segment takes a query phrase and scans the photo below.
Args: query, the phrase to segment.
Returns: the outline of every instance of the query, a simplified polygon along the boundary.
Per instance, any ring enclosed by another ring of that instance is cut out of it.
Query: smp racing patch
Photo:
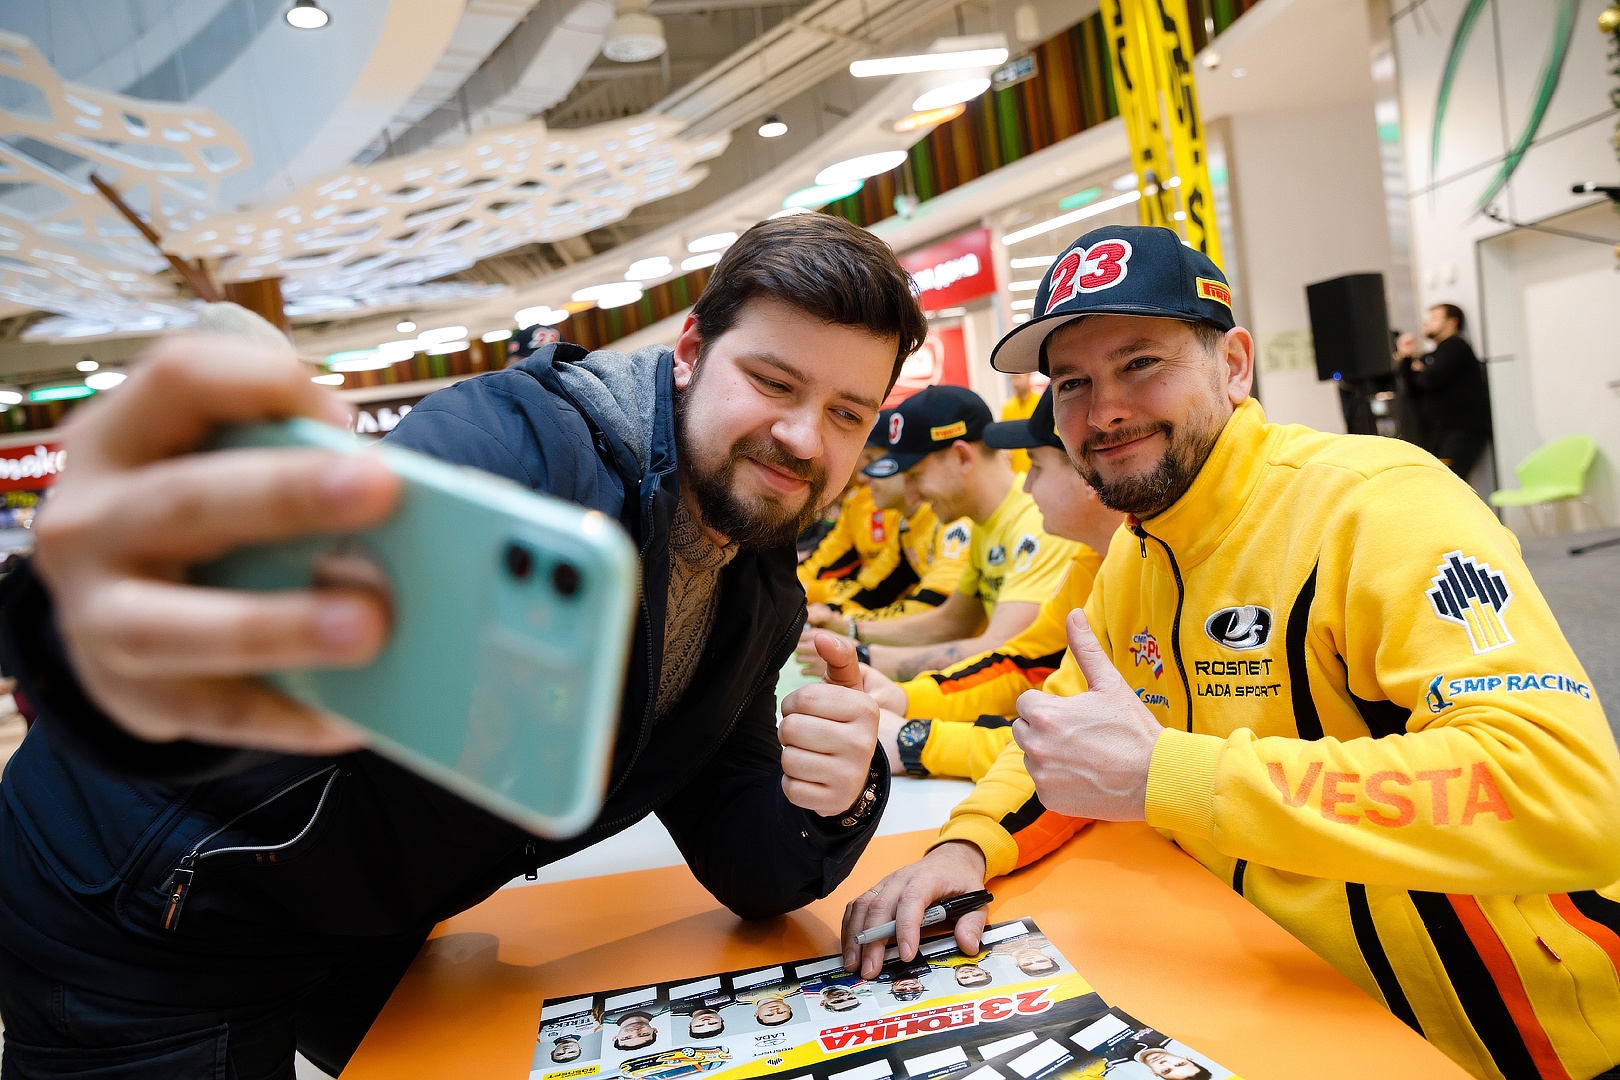
[[[1020,539],[1015,549],[1013,565],[1013,571],[1018,572],[1028,571],[1039,548],[1039,540],[1032,534],[1025,534]]]
[[[1514,643],[1514,639],[1504,619],[1504,613],[1513,596],[1502,572],[1493,570],[1490,565],[1456,550],[1445,554],[1426,594],[1439,618],[1464,628],[1474,653],[1483,654]]]
[[[963,521],[959,521],[946,530],[944,537],[944,553],[946,558],[953,559],[961,557],[967,549],[971,541],[971,531],[968,525]]]
[[[1507,673],[1447,679],[1443,673],[1438,675],[1430,682],[1425,698],[1431,713],[1439,713],[1455,704],[1454,699],[1471,695],[1502,692],[1511,693],[1540,692],[1567,693],[1588,701],[1594,700],[1591,684],[1561,674],[1525,672],[1521,673]]]
[[[1149,628],[1145,627],[1143,631],[1132,635],[1130,649],[1133,659],[1133,667],[1145,664],[1149,666],[1155,677],[1162,677],[1163,667],[1163,659],[1159,644]]]

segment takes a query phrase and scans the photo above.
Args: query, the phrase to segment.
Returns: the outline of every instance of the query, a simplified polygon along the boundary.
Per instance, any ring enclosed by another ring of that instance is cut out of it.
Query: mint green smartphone
[[[579,834],[594,820],[604,797],[636,607],[640,561],[619,522],[497,477],[382,443],[367,442],[325,424],[298,420],[228,429],[213,448],[304,447],[378,457],[405,480],[400,506],[386,522],[362,534],[321,536],[237,550],[195,570],[197,584],[256,590],[304,589],[320,583],[368,583],[391,596],[392,630],[384,652],[364,668],[293,671],[269,675],[267,681],[303,703],[342,716],[369,732],[372,749],[534,833],[552,838]]]

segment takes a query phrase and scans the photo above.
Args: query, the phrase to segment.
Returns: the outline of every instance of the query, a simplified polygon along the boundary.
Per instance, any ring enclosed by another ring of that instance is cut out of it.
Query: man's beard
[[[688,404],[697,382],[696,378],[684,391],[676,395],[676,439],[683,480],[690,488],[703,524],[746,550],[766,550],[789,545],[819,516],[827,481],[826,470],[792,455],[767,435],[751,434],[738,439],[730,448],[723,463],[709,471],[704,469],[693,451],[687,422]],[[738,466],[748,459],[776,468],[807,482],[809,487],[802,504],[795,512],[765,499],[750,500],[736,492]]]
[[[1195,418],[1181,428],[1163,421],[1087,438],[1080,455],[1071,457],[1081,474],[1094,489],[1103,505],[1143,520],[1153,517],[1169,508],[1188,490],[1210,454],[1224,426],[1220,421],[1201,427]],[[1089,462],[1088,454],[1094,450],[1128,442],[1151,435],[1161,431],[1167,439],[1166,451],[1158,462],[1145,472],[1110,481],[1105,479]]]

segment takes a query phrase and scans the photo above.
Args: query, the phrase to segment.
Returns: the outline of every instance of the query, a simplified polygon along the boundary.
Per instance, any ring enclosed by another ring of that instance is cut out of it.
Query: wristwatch
[[[925,719],[913,719],[906,722],[900,729],[897,736],[899,756],[908,776],[916,778],[928,777],[929,773],[922,763],[921,757],[930,735],[932,721]]]
[[[859,663],[870,665],[871,663],[870,646],[866,643],[862,642],[858,642],[855,649],[856,657]]]

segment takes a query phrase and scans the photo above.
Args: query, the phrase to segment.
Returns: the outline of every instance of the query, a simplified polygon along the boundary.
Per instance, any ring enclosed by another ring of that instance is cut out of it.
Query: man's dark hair
[[[1440,303],[1433,305],[1433,308],[1441,310],[1447,318],[1455,321],[1457,333],[1461,334],[1466,328],[1466,318],[1461,308],[1451,303]]]
[[[827,323],[860,328],[878,337],[898,337],[898,346],[890,386],[897,379],[902,362],[920,347],[927,333],[927,323],[912,290],[912,281],[887,244],[866,230],[831,215],[811,213],[761,221],[742,234],[716,266],[692,312],[702,342],[711,343],[732,327],[745,303],[759,296],[778,300]]]

